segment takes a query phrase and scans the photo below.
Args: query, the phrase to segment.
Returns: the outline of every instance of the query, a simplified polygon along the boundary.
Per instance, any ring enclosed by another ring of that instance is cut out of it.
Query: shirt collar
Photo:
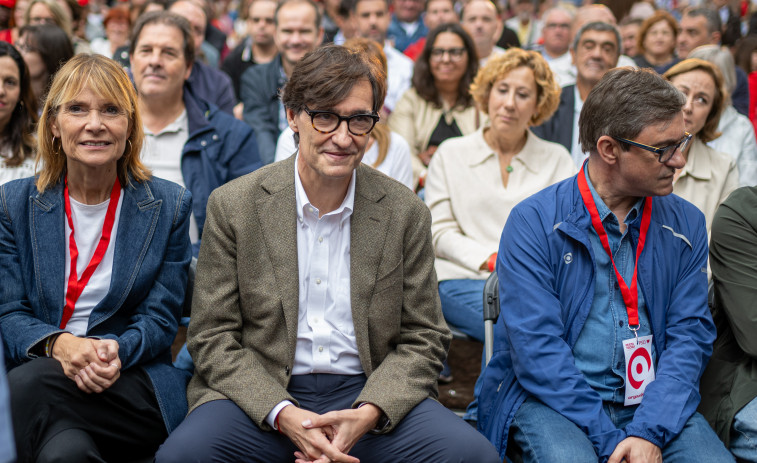
[[[696,136],[694,136],[691,145],[686,162],[678,178],[679,179],[687,175],[699,180],[710,180],[712,176],[712,168],[708,151],[708,147]]]
[[[299,151],[297,151],[294,167],[296,198],[296,204],[298,220],[301,224],[306,217],[318,220],[319,216],[319,211],[315,206],[311,204],[302,184],[300,176],[297,168],[299,156]],[[356,178],[355,171],[353,170],[347,192],[340,206],[336,209],[324,215],[323,217],[341,215],[340,223],[342,223],[350,217],[354,209],[355,188]]]
[[[145,126],[144,130],[146,134],[157,136],[161,135],[165,133],[179,133],[184,130],[188,130],[188,122],[186,106],[182,111],[180,115],[172,122],[162,129],[159,133],[155,134],[151,133]]]
[[[533,173],[538,173],[543,165],[549,162],[549,159],[552,154],[548,148],[538,145],[537,137],[529,128],[526,133],[527,138],[525,143],[518,154],[513,157],[511,163],[520,163],[527,169]],[[486,141],[483,134],[484,128],[491,128],[488,124],[474,132],[479,135],[475,138],[474,145],[467,150],[470,154],[469,166],[474,166],[484,163],[489,157],[496,156],[496,154]]]

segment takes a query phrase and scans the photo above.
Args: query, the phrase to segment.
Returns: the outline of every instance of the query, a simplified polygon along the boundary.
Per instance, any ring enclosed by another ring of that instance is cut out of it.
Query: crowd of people
[[[294,461],[301,463],[412,461],[637,463],[700,461],[757,463],[757,327],[753,302],[757,287],[757,8],[746,0],[599,2],[572,0],[0,0],[0,463],[70,461]],[[481,367],[472,402],[461,418],[437,403],[438,386],[455,375],[446,361],[452,332],[484,342],[482,297],[486,279],[497,273],[500,315],[494,327],[492,359],[468,359]],[[171,348],[181,324],[187,326],[187,342],[173,358]]]

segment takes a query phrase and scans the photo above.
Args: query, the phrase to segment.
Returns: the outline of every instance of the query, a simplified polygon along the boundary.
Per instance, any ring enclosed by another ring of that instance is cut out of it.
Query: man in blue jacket
[[[130,58],[134,80],[139,96],[140,111],[146,135],[142,156],[143,162],[152,169],[154,175],[179,183],[191,191],[194,199],[190,228],[190,236],[196,257],[203,228],[208,197],[213,190],[233,179],[253,171],[261,166],[255,135],[250,127],[197,96],[186,83],[194,61],[194,45],[189,24],[185,18],[171,12],[156,12],[143,15],[135,27],[131,43]]]
[[[495,354],[483,374],[479,416],[481,429],[502,454],[520,454],[524,461],[632,463],[694,461],[734,461],[701,415],[695,412],[699,401],[699,379],[711,353],[716,332],[707,305],[707,236],[704,217],[695,207],[671,193],[675,172],[685,164],[683,155],[691,136],[684,131],[683,96],[652,71],[620,68],[608,72],[587,96],[579,120],[580,143],[590,156],[577,176],[547,188],[519,204],[511,213],[502,235],[497,264],[500,279],[501,315],[495,330]]]

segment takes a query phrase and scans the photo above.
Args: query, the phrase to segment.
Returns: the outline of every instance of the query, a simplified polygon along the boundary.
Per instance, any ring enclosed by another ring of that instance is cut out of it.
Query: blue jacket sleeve
[[[561,302],[556,280],[554,266],[563,259],[562,253],[556,257],[550,247],[548,233],[559,233],[541,225],[539,219],[531,220],[524,216],[538,217],[537,213],[525,207],[516,207],[510,214],[502,236],[497,262],[497,270],[500,280],[501,314],[504,323],[498,323],[497,328],[504,326],[504,343],[508,343],[514,372],[518,382],[527,392],[574,423],[589,437],[601,461],[605,461],[625,435],[621,429],[617,429],[604,411],[601,398],[588,384],[575,365],[571,346],[565,341],[566,325],[575,315],[575,308]],[[499,332],[496,337],[501,337],[503,333]]]
[[[271,114],[271,96],[264,91],[265,86],[255,81],[258,77],[254,67],[249,69],[243,74],[240,91],[244,107],[243,120],[255,131],[260,159],[265,166],[274,161],[276,144],[278,136],[277,115]]]
[[[148,293],[134,309],[126,329],[117,335],[111,334],[99,336],[103,339],[115,339],[119,345],[119,354],[123,369],[148,362],[164,352],[170,347],[177,332],[186,290],[189,263],[191,259],[191,248],[188,231],[192,200],[188,190],[182,188],[182,193],[171,211],[172,225],[163,254],[162,262]],[[156,249],[150,251],[155,252],[160,251]]]
[[[658,285],[655,291],[665,291],[671,294],[670,302],[665,315],[664,342],[661,353],[657,342],[659,355],[655,380],[647,386],[642,402],[636,411],[632,422],[624,429],[628,435],[643,438],[662,448],[680,433],[688,420],[696,410],[700,400],[699,381],[711,354],[716,333],[707,302],[707,258],[708,254],[707,235],[703,214],[698,213],[690,229],[691,252],[682,254],[678,275],[672,275],[672,280],[653,278],[649,284]],[[664,236],[676,240],[680,239],[663,229]],[[672,243],[659,243],[664,246],[672,246]]]

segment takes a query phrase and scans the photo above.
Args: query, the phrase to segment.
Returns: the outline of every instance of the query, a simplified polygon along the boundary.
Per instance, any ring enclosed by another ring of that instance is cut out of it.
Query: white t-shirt
[[[77,336],[86,336],[89,318],[93,308],[107,295],[110,285],[113,265],[113,261],[120,213],[124,196],[122,191],[116,211],[111,237],[103,259],[95,270],[76,303],[73,314],[65,329]],[[81,279],[83,274],[94,254],[102,233],[105,218],[110,199],[102,203],[94,205],[87,205],[70,198],[72,218],[78,252],[77,267],[77,278]],[[67,291],[70,272],[71,259],[69,247],[69,238],[72,230],[65,219],[65,287]],[[62,299],[65,306],[65,292]]]

